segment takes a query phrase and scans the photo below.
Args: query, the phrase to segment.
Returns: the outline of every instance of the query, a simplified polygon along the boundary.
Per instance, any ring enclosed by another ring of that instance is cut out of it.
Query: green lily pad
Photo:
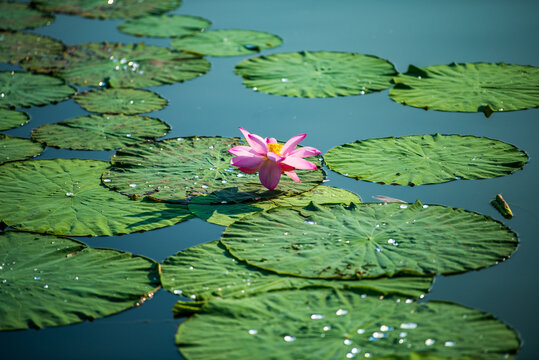
[[[268,190],[260,184],[257,174],[245,174],[230,165],[231,156],[226,150],[241,144],[239,139],[218,137],[189,137],[163,140],[155,143],[143,143],[121,149],[111,158],[112,168],[104,173],[103,178],[109,180],[105,184],[114,190],[130,196],[149,196],[154,199],[174,203],[189,203],[193,197],[212,194],[214,203],[236,203],[274,197],[281,195],[297,195],[322,183],[324,175],[321,169],[310,171],[296,170],[302,182],[297,183],[283,175],[276,190]]]
[[[214,241],[189,248],[170,257],[162,263],[161,281],[165,290],[201,301],[205,301],[214,298],[222,298],[251,296],[262,292],[313,287],[331,287],[341,289],[349,289],[359,292],[382,295],[394,295],[418,298],[428,291],[432,284],[432,278],[422,277],[401,277],[358,280],[337,280],[309,279],[290,276],[280,275],[251,266],[232,257],[220,242]]]
[[[54,17],[50,15],[36,10],[28,6],[28,4],[7,2],[0,2],[0,29],[5,30],[10,30],[14,31],[35,28],[51,24],[54,20]]]
[[[110,166],[107,162],[92,160],[66,159],[55,159],[53,160],[38,160],[8,163],[0,167],[0,221],[17,229],[34,232],[74,236],[109,236],[151,230],[175,224],[187,220],[192,217],[186,206],[153,202],[146,200],[132,200],[101,185],[100,174]]]
[[[360,95],[385,89],[391,86],[393,77],[398,74],[393,65],[388,61],[375,56],[356,53],[318,51],[314,52],[302,51],[293,53],[281,53],[247,59],[239,63],[235,68],[236,74],[242,76],[244,85],[256,91],[278,95],[313,98],[318,97],[330,97],[354,95]]]
[[[328,204],[343,203],[348,204],[352,202],[357,203],[361,202],[360,198],[355,194],[346,190],[327,186],[319,185],[310,190],[295,196],[289,196],[285,195],[277,197],[273,199],[248,203],[230,204],[215,204],[216,200],[214,196],[209,195],[196,197],[189,205],[189,209],[194,215],[207,221],[213,223],[220,225],[227,226],[243,217],[263,210],[267,210],[277,207],[292,207],[290,206],[302,207],[306,206],[311,202],[319,204]]]
[[[0,300],[2,304],[0,308],[0,330],[10,330],[48,327],[66,325],[108,316],[135,306],[152,297],[159,286],[158,264],[149,259],[114,250],[89,248],[82,243],[72,239],[17,232],[0,233]]]
[[[0,130],[6,130],[24,125],[31,119],[27,113],[13,110],[1,109],[0,107]]]
[[[0,31],[0,62],[17,63],[25,59],[32,58],[54,57],[61,53],[64,48],[64,44],[57,40],[41,35],[31,33],[7,32]]]
[[[100,86],[105,83],[110,87],[119,87],[123,88],[156,86],[189,80],[205,74],[210,68],[209,62],[197,56],[177,52],[163,47],[148,45],[142,43],[134,44],[108,43],[85,43],[77,47],[82,51],[68,52],[64,53],[64,58],[73,55],[73,59],[56,59],[57,67],[64,66],[57,74],[70,83],[86,86]],[[44,63],[45,68],[50,67],[50,61]],[[37,66],[33,62],[32,67]]]
[[[360,180],[399,185],[412,185],[439,183],[461,179],[482,179],[503,176],[522,168],[528,160],[526,153],[511,145],[501,141],[482,137],[454,135],[414,135],[395,138],[393,137],[364,140],[338,146],[328,151],[323,158],[330,169],[346,176]]]
[[[49,74],[56,73],[70,66],[73,66],[86,60],[88,56],[85,51],[77,46],[69,45],[64,48],[64,50],[48,56],[26,58],[18,64],[20,66],[29,71]],[[107,85],[104,83],[99,85],[101,86]]]
[[[159,15],[175,9],[180,6],[182,0],[85,0],[33,0],[32,3],[34,3],[38,9],[46,11],[76,15],[91,18],[109,19],[124,18],[130,18],[151,15]]]
[[[498,263],[511,255],[518,243],[516,234],[502,224],[490,218],[460,209],[434,205],[423,205],[418,200],[415,204],[387,203],[389,204],[373,203],[345,205],[311,205],[305,208],[278,208],[245,217],[230,225],[224,232],[221,240],[233,256],[254,266],[282,274],[314,278],[334,278],[347,279],[402,275],[430,276],[437,274],[449,274],[475,270]]]
[[[211,26],[211,22],[203,18],[183,15],[168,14],[168,15],[142,17],[128,20],[118,25],[118,29],[125,33],[137,36],[172,38],[199,32]]]
[[[472,112],[482,111],[488,116],[497,111],[508,111],[539,107],[539,68],[531,66],[513,65],[489,63],[453,63],[448,65],[437,65],[420,68],[411,65],[406,73],[394,78],[395,86],[389,93],[393,100],[410,106],[443,111]]]
[[[0,108],[17,107],[21,106],[25,107],[55,103],[71,97],[76,91],[73,87],[66,85],[63,80],[45,75],[11,71],[0,72]]]
[[[197,54],[211,56],[231,56],[248,55],[260,52],[263,49],[273,48],[282,45],[282,39],[275,35],[263,32],[247,30],[211,30],[175,39],[171,42],[171,46],[176,49]]]
[[[85,109],[91,112],[114,114],[122,114],[129,115],[147,113],[155,110],[159,110],[167,106],[168,102],[158,94],[149,90],[135,89],[101,89],[82,93],[75,96],[74,100]]]
[[[158,119],[140,116],[116,115],[88,115],[67,120],[62,122],[47,124],[40,127],[32,131],[32,139],[55,147],[82,150],[106,150],[117,149],[129,145],[151,140],[166,135],[171,128],[164,122]]]
[[[518,335],[506,325],[489,314],[453,303],[434,301],[419,303],[389,299],[380,300],[377,296],[363,297],[353,292],[328,289],[310,289],[272,292],[263,293],[249,298],[213,300],[203,304],[196,314],[181,324],[176,335],[176,344],[185,359],[222,359],[224,354],[231,359],[314,359],[379,358],[383,356],[406,356],[413,352],[462,359],[467,356],[478,359],[493,360],[505,358],[513,359],[520,345]],[[174,307],[180,311],[181,304]]]
[[[7,162],[26,159],[38,156],[42,153],[45,147],[44,145],[29,139],[15,137],[11,137],[4,134],[0,134],[0,164]]]

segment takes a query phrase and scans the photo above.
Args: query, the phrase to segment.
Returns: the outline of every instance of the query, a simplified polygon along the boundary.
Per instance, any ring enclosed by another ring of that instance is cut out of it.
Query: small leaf
[[[0,164],[7,162],[19,160],[23,160],[38,156],[43,152],[45,146],[37,142],[28,139],[15,137],[11,137],[4,134],[0,134]]]
[[[74,100],[87,110],[93,112],[112,114],[122,114],[129,115],[145,113],[164,108],[169,103],[158,94],[148,90],[136,89],[102,89],[82,93],[75,96]]]
[[[57,40],[41,35],[31,33],[9,32],[0,31],[0,62],[17,63],[29,58],[47,58],[54,57],[60,54],[64,48],[64,44]]]
[[[167,15],[155,16],[150,16],[133,19],[128,20],[118,25],[118,29],[125,33],[137,36],[154,37],[165,37],[173,38],[200,32],[207,28],[211,25],[211,22],[200,17],[188,16],[184,15],[168,14]]]
[[[27,124],[30,119],[29,115],[27,113],[18,111],[2,109],[0,107],[0,130],[6,130]]]
[[[491,201],[491,203],[505,218],[510,219],[514,216],[509,206],[505,200],[503,198],[501,194],[497,194],[499,195],[496,195],[495,199]]]
[[[54,20],[54,17],[46,13],[38,11],[23,3],[0,2],[0,29],[14,31],[35,28],[51,24]]]

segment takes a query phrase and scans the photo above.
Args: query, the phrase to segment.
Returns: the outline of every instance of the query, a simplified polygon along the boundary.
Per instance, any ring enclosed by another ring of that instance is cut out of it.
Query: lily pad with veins
[[[39,155],[43,152],[45,145],[39,143],[26,138],[12,137],[4,134],[0,134],[0,164],[7,162],[19,160],[24,160],[30,158],[35,157]]]
[[[30,58],[51,58],[59,55],[63,51],[65,47],[63,43],[57,40],[41,35],[31,33],[13,32],[6,32],[0,31],[0,62],[17,63]]]
[[[82,93],[75,96],[74,100],[78,103],[85,109],[92,112],[111,114],[120,114],[131,115],[145,113],[164,108],[169,102],[156,93],[148,90],[138,89],[101,89]]]
[[[6,130],[20,126],[25,124],[31,119],[27,113],[19,111],[4,109],[0,109],[0,130]]]
[[[38,11],[32,8],[28,4],[7,2],[0,2],[0,29],[14,31],[40,27],[42,26],[49,25],[54,21],[54,17],[52,15]]]

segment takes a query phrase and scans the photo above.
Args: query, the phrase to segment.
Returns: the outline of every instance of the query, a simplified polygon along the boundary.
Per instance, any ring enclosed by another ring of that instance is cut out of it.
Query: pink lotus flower
[[[268,138],[264,139],[256,134],[252,134],[240,127],[239,128],[250,146],[234,146],[227,151],[235,156],[230,163],[230,164],[239,168],[239,170],[245,173],[254,173],[259,172],[259,177],[261,184],[270,190],[274,190],[280,180],[281,174],[285,174],[297,182],[301,182],[298,176],[294,171],[295,169],[306,170],[314,170],[318,167],[311,162],[302,158],[321,154],[318,149],[311,147],[303,147],[296,149],[295,148],[306,136],[306,134],[297,135],[288,140],[284,145],[278,144],[275,138]]]

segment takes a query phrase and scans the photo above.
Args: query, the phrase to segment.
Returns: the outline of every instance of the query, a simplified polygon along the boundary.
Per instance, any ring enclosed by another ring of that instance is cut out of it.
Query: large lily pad
[[[116,115],[88,115],[67,120],[62,122],[47,124],[40,127],[32,131],[32,139],[55,147],[82,150],[106,150],[117,149],[129,145],[145,141],[153,140],[158,137],[164,136],[171,129],[166,123],[158,119],[140,116]]]
[[[276,47],[282,45],[282,39],[275,35],[263,32],[247,30],[213,30],[182,37],[172,41],[171,46],[179,50],[202,55],[215,56],[230,56],[249,55],[259,52],[263,49]]]
[[[64,46],[61,42],[42,35],[34,34],[33,33],[5,32],[0,31],[0,62],[17,63],[25,59],[32,58],[55,57],[63,51]]]
[[[192,216],[185,206],[153,202],[145,200],[132,200],[101,185],[100,174],[110,166],[107,162],[91,160],[65,159],[55,159],[53,160],[38,160],[8,163],[0,167],[0,220],[10,226],[22,230],[59,235],[82,236],[93,236],[116,235],[156,229],[190,219]]]
[[[464,210],[435,205],[423,205],[418,201],[414,204],[389,203],[384,205],[380,203],[341,205],[311,205],[305,208],[278,208],[245,217],[230,225],[224,232],[221,240],[233,256],[252,265],[279,273],[315,278],[337,278],[346,279],[401,275],[424,275],[448,274],[474,270],[493,265],[509,257],[515,249],[518,242],[516,234],[502,224],[490,218]]]
[[[81,51],[72,52],[73,59],[67,63],[65,58],[59,60],[61,65],[65,65],[64,69],[57,74],[70,83],[86,86],[99,86],[105,83],[111,87],[141,87],[156,86],[189,80],[204,74],[209,70],[210,66],[209,62],[197,56],[177,52],[163,47],[148,45],[143,43],[135,44],[107,43],[92,43],[84,44],[77,46]],[[65,52],[64,57],[69,56],[70,52]]]
[[[175,9],[181,4],[181,0],[86,0],[33,0],[32,2],[41,10],[75,15],[92,18],[110,19],[117,18],[127,18],[162,14]]]
[[[54,20],[54,17],[48,14],[36,10],[28,6],[28,4],[7,2],[0,2],[0,29],[5,30],[20,30],[40,27],[51,24]]]
[[[21,126],[27,123],[30,119],[28,113],[13,110],[1,109],[0,107],[0,130],[5,130]]]
[[[164,108],[169,102],[156,93],[148,90],[136,89],[102,89],[82,93],[75,96],[74,100],[85,109],[92,112],[112,114],[124,114],[129,115],[145,113]]]
[[[211,25],[210,21],[200,17],[189,16],[183,15],[170,14],[166,15],[142,17],[128,20],[118,25],[118,29],[125,33],[137,36],[156,37],[168,37],[170,38],[177,37],[203,31],[203,30]]]
[[[0,108],[15,107],[23,106],[26,107],[38,105],[43,105],[58,102],[72,96],[77,91],[73,87],[66,85],[63,80],[45,75],[10,71],[0,72]]]
[[[58,237],[16,232],[8,232],[0,235],[0,300],[2,304],[0,308],[0,330],[10,330],[47,327],[71,324],[103,317],[119,312],[139,304],[151,296],[159,286],[158,264],[149,259],[110,249],[91,249],[79,242],[71,239]]]
[[[497,111],[508,111],[539,107],[539,68],[531,66],[513,65],[489,63],[453,63],[449,65],[437,65],[420,68],[411,65],[406,74],[400,74],[394,79],[395,87],[390,90],[390,96],[394,101],[420,108],[445,111],[472,112],[482,111],[488,116]]]
[[[163,261],[161,279],[164,289],[197,300],[206,300],[214,298],[222,298],[250,296],[261,292],[312,287],[331,287],[341,289],[352,289],[357,292],[403,296],[418,298],[430,289],[432,282],[432,278],[422,277],[402,277],[356,280],[347,281],[343,280],[310,279],[281,275],[253,267],[232,257],[219,242],[215,241],[189,248]]]
[[[45,147],[44,145],[29,139],[15,137],[11,137],[4,134],[0,134],[0,164],[7,162],[26,159],[31,158],[37,156],[42,153]]]
[[[314,52],[300,51],[302,52],[274,54],[247,59],[239,63],[235,68],[236,74],[242,76],[244,85],[256,91],[279,95],[311,98],[316,97],[332,97],[364,94],[385,89],[391,86],[392,79],[397,73],[393,65],[388,61],[375,56],[356,53],[318,51]]]
[[[328,204],[343,203],[348,204],[352,202],[357,203],[361,202],[360,198],[355,194],[346,190],[327,186],[319,185],[310,190],[295,196],[282,195],[272,199],[247,203],[229,204],[215,204],[216,200],[212,195],[196,197],[189,205],[189,210],[198,217],[215,224],[226,226],[243,217],[259,211],[266,210],[277,207],[292,207],[290,206],[302,207],[306,206],[311,202],[319,204]]]
[[[260,184],[257,174],[245,174],[230,165],[231,156],[226,150],[241,143],[238,138],[206,137],[189,137],[169,139],[153,143],[143,143],[121,149],[111,158],[112,168],[104,173],[103,178],[109,180],[105,185],[128,196],[149,196],[157,200],[175,203],[189,203],[193,197],[206,195],[212,193],[214,203],[233,203],[256,200],[284,195],[297,195],[323,182],[323,173],[321,169],[313,171],[296,171],[303,183],[297,183],[284,175],[276,190],[268,190]]]
[[[461,359],[467,356],[477,359],[489,359],[513,358],[521,344],[517,334],[505,324],[488,314],[453,303],[434,301],[419,304],[414,302],[389,300],[371,296],[363,297],[354,292],[325,289],[309,289],[272,292],[260,294],[250,298],[213,300],[203,304],[196,314],[181,324],[176,335],[176,343],[182,355],[189,359],[223,359],[223,354],[232,359],[321,359],[378,358],[382,356],[404,356],[413,352]]]
[[[376,139],[370,139],[342,145],[329,150],[324,157],[325,162],[331,170],[356,179],[388,184],[405,185],[412,185],[439,183],[460,179],[483,179],[506,175],[523,167],[528,159],[526,153],[511,145],[498,140],[473,136],[445,135],[415,135],[396,138],[392,137]]]

